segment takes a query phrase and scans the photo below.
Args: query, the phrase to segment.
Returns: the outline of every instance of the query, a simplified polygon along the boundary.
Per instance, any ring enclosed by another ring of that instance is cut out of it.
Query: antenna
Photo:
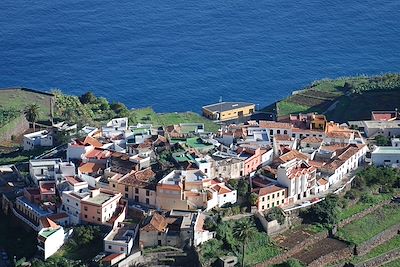
[[[222,97],[221,95],[219,100],[220,106],[220,110],[219,119],[221,122],[222,118]]]

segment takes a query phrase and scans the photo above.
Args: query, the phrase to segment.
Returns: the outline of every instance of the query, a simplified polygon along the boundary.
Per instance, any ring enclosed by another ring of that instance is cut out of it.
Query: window
[[[206,169],[205,169],[204,172],[206,175],[208,170]]]
[[[135,188],[135,194],[138,194],[139,193],[139,189],[137,188]]]
[[[86,206],[84,206],[84,210],[87,211],[88,209],[88,207]]]
[[[111,185],[114,187],[112,188],[115,188],[115,184]]]
[[[137,196],[135,196],[134,200],[135,198],[135,202],[139,202],[139,197]]]
[[[97,221],[100,221],[100,218],[97,218]]]
[[[146,190],[146,196],[149,196],[150,194],[149,190]]]
[[[278,191],[277,196],[278,198],[280,194],[280,193]]]
[[[273,130],[271,128],[270,133],[270,135],[273,135]]]
[[[262,205],[262,210],[264,210],[264,205]]]
[[[158,236],[161,236],[161,232],[158,232]]]
[[[262,197],[262,201],[265,201],[265,197]]]
[[[287,130],[284,130],[284,134],[287,134]]]
[[[128,193],[125,193],[125,198],[128,198]]]
[[[84,215],[85,218],[87,218],[87,215]]]
[[[276,206],[275,205],[274,201],[273,203],[272,201],[272,207]]]
[[[270,206],[270,204],[267,204],[267,208],[271,207]]]
[[[146,204],[149,204],[149,200],[150,199],[146,198]]]
[[[270,196],[268,194],[267,199],[268,200],[270,200]]]
[[[226,197],[226,194],[224,194],[224,197]]]
[[[76,204],[77,207],[78,205],[78,203],[74,203]]]
[[[129,187],[127,186],[125,186],[125,191],[128,192],[129,191]]]
[[[122,246],[120,249],[123,253],[124,249]]]
[[[277,134],[280,134],[280,130],[277,130]]]
[[[275,194],[272,194],[272,198],[274,199],[275,198]]]
[[[68,198],[67,201],[68,202],[70,202]]]
[[[112,249],[112,246],[110,245],[109,244],[108,249]]]

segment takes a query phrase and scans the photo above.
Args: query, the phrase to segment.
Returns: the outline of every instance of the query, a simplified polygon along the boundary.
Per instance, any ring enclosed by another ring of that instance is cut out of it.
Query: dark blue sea
[[[46,1],[30,0],[0,0],[0,87],[21,86],[44,90],[58,88],[67,93],[79,95],[88,90],[114,101],[121,101],[131,108],[151,106],[157,111],[199,111],[202,105],[218,101],[221,95],[225,101],[252,101],[262,107],[286,96],[292,91],[307,85],[317,79],[364,74],[371,75],[389,72],[400,72],[400,0],[302,0],[265,0],[261,1],[249,0],[202,0],[198,1],[166,0],[121,0],[117,1],[95,0],[50,0]]]

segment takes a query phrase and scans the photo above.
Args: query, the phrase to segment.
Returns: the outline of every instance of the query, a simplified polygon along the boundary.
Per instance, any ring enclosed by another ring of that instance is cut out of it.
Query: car
[[[309,201],[303,201],[302,204],[305,205],[311,204],[311,202]]]
[[[311,199],[311,202],[315,202],[319,200],[319,198],[317,197],[315,197]]]

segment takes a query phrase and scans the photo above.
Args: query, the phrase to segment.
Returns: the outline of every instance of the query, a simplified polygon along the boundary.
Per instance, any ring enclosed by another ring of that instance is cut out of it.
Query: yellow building
[[[202,111],[204,116],[212,120],[218,120],[223,121],[236,119],[249,116],[253,114],[255,110],[255,104],[243,102],[221,102],[211,105],[203,106]]]

